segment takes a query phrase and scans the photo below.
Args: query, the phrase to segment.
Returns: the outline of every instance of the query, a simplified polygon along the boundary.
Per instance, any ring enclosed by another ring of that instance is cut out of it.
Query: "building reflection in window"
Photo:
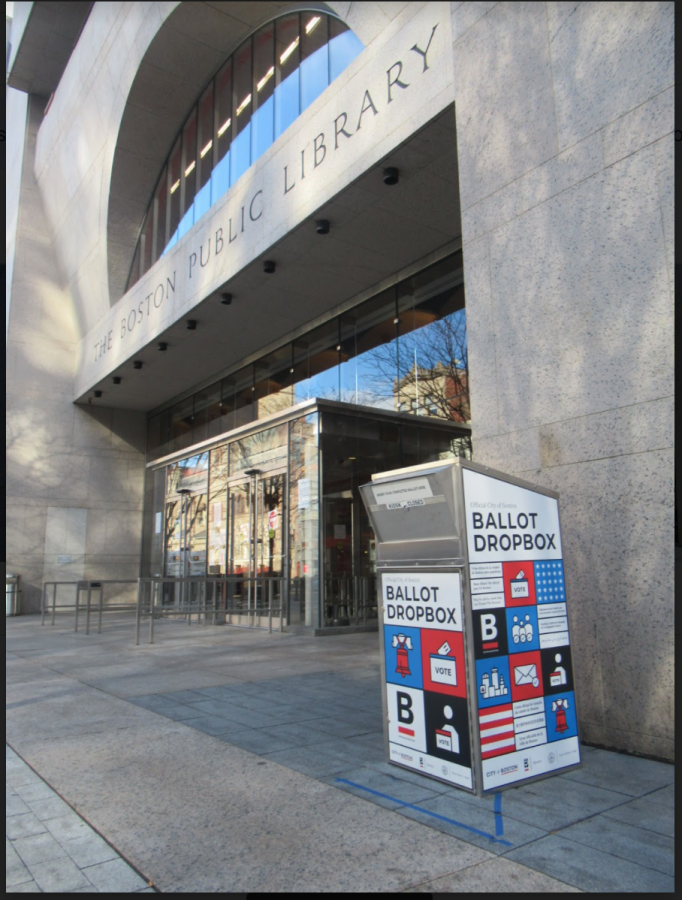
[[[327,399],[464,423],[470,420],[466,326],[461,251],[440,261],[309,332],[152,417],[149,424],[148,455],[152,460],[292,407],[311,398]],[[469,455],[470,448],[462,446],[462,455]]]

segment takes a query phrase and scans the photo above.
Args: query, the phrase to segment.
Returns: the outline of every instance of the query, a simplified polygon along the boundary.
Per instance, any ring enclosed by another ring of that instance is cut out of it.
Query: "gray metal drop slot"
[[[360,490],[376,535],[385,748],[389,762],[480,795],[570,770],[581,763],[557,492],[459,458],[378,474]]]

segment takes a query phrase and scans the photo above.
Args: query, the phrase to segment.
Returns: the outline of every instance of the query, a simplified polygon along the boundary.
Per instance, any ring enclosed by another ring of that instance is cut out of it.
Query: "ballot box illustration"
[[[555,492],[461,458],[378,474],[360,490],[376,535],[385,746],[388,761],[479,795],[570,770],[581,764],[567,599],[559,514],[559,496]]]

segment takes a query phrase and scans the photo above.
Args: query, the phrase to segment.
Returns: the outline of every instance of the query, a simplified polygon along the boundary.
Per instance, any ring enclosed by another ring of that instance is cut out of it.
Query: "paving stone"
[[[53,794],[52,796],[27,801],[32,812],[43,822],[63,815],[70,811],[70,807],[59,797]]]
[[[558,834],[562,837],[658,871],[671,876],[674,876],[674,838],[603,816],[598,816],[563,829]]]
[[[14,849],[11,843],[6,840],[6,885],[7,887],[24,883],[32,880],[32,876]]]
[[[544,830],[513,819],[505,821],[502,834],[497,834],[495,814],[483,806],[475,805],[451,794],[441,796],[416,804],[420,809],[404,806],[397,809],[397,813],[416,820],[429,827],[452,835],[498,855],[507,852],[513,847],[535,841],[545,835]]]
[[[118,858],[118,853],[100,836],[88,828],[85,833],[80,836],[64,841],[61,845],[66,853],[76,864],[80,869]]]
[[[674,836],[675,831],[674,808],[664,803],[659,802],[652,797],[639,798],[604,812],[604,815],[610,819],[614,819],[664,835]]]
[[[50,819],[45,822],[46,827],[56,840],[62,843],[67,840],[74,838],[90,831],[89,826],[73,811],[71,810],[64,815]]]
[[[66,852],[49,832],[33,835],[15,840],[12,845],[26,866],[30,867],[35,863],[40,863],[66,856]]]
[[[99,892],[133,892],[149,886],[123,859],[117,859],[91,866],[83,870],[89,881],[96,887]]]
[[[506,857],[589,892],[634,892],[639,893],[674,891],[674,879],[669,876],[605,852],[579,844],[557,835],[549,835],[526,846],[510,851]]]
[[[16,815],[11,817],[6,820],[6,834],[12,841],[20,838],[42,833],[47,831],[47,827],[31,812],[26,814]]]
[[[6,892],[9,893],[32,892],[42,892],[34,880],[32,880],[21,884],[12,886],[6,885]]]
[[[23,814],[32,812],[26,804],[18,794],[14,793],[6,797],[6,817]]]
[[[17,794],[27,803],[34,800],[49,798],[55,795],[51,787],[41,780],[39,781],[22,785],[17,788]]]
[[[31,872],[37,884],[43,892],[58,892],[71,891],[88,885],[88,881],[79,868],[67,857],[58,859],[36,864],[31,866]]]

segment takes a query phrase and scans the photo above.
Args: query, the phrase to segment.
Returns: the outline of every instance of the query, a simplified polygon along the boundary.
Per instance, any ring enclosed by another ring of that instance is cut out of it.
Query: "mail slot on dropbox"
[[[377,475],[360,489],[376,534],[385,748],[389,762],[479,794],[548,776],[581,765],[564,566],[557,493],[462,459],[452,459]]]

